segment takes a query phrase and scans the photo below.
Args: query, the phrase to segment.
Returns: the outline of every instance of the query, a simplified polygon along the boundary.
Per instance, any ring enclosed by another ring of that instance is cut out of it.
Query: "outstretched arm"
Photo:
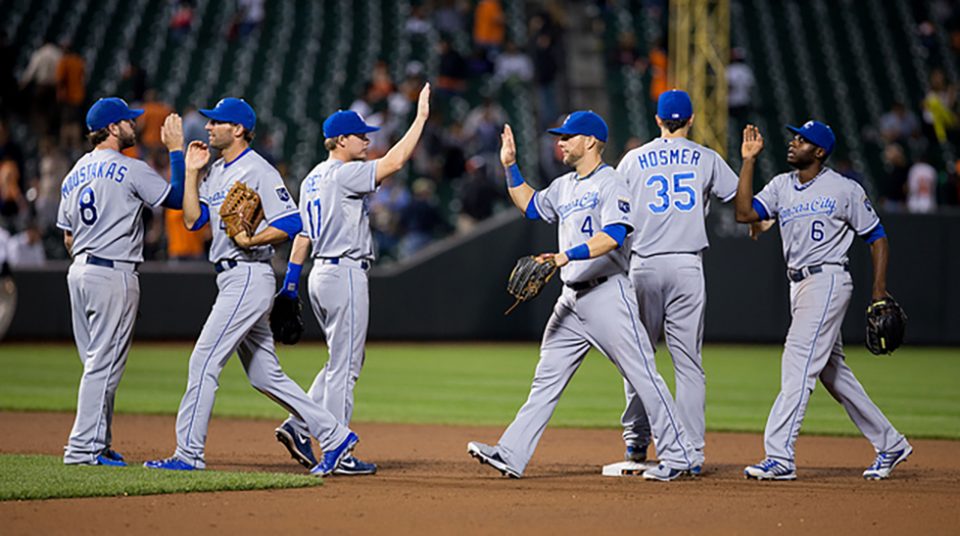
[[[399,171],[412,155],[415,148],[420,138],[429,115],[430,84],[426,83],[419,95],[417,114],[411,126],[404,135],[376,164],[376,179],[377,186],[387,177]]]
[[[885,236],[875,240],[870,244],[874,278],[873,282],[872,293],[873,302],[887,297],[886,282],[886,276],[889,252],[888,238]]]
[[[199,200],[199,172],[206,164],[210,157],[209,149],[206,144],[200,141],[193,141],[189,145],[185,159],[185,181],[183,197],[183,216],[184,224],[188,229],[195,230],[202,226],[202,212]]]
[[[757,158],[763,148],[763,138],[756,126],[747,125],[743,132],[743,140],[741,149],[742,157],[742,164],[739,176],[739,183],[735,201],[736,221],[742,223],[758,222],[761,218],[752,205],[753,195],[753,182],[754,170]]]
[[[516,162],[516,147],[512,130],[509,124],[505,124],[501,139],[502,144],[500,154],[501,162],[504,166],[507,179],[508,191],[511,199],[515,206],[522,212],[526,213],[527,209],[534,194],[535,190],[526,183],[523,178]]]

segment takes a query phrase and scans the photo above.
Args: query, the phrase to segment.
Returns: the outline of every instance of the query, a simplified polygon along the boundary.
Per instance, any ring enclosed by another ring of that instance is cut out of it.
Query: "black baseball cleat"
[[[309,470],[316,466],[318,463],[314,455],[310,438],[299,433],[290,423],[285,423],[275,430],[275,434],[278,441],[286,447],[293,459]]]
[[[475,458],[482,464],[489,465],[503,474],[501,475],[516,479],[521,478],[521,473],[510,467],[502,458],[496,447],[477,442],[469,442],[467,451],[471,456]]]

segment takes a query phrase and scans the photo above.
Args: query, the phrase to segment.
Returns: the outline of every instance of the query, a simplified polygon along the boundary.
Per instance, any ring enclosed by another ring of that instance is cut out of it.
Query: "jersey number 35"
[[[675,172],[671,177],[672,181],[662,174],[651,175],[646,181],[645,186],[649,188],[658,188],[654,194],[658,202],[647,204],[648,209],[655,214],[662,214],[673,208],[685,212],[693,210],[697,203],[697,193],[690,183],[696,179],[696,172]]]

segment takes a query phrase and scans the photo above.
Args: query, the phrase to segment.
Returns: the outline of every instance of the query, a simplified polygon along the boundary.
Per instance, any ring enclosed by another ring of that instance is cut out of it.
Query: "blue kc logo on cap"
[[[323,132],[325,138],[333,138],[344,135],[357,134],[363,134],[380,130],[380,128],[366,124],[364,120],[360,114],[351,110],[339,110],[328,117],[323,124]]]
[[[664,92],[659,96],[657,110],[657,116],[663,120],[684,120],[690,118],[693,113],[692,101],[686,91],[675,89]]]
[[[802,127],[798,127],[787,125],[786,128],[790,131],[800,136],[815,145],[823,149],[828,155],[831,154],[835,146],[836,138],[831,128],[827,125],[819,121],[809,120]]]
[[[211,120],[228,123],[239,124],[248,130],[253,130],[256,123],[256,115],[254,110],[245,100],[238,98],[228,97],[220,100],[213,109],[200,109],[199,113]]]
[[[556,135],[582,135],[591,136],[605,143],[608,137],[608,128],[606,122],[597,114],[589,109],[585,111],[576,111],[570,114],[560,127],[548,130],[549,133]]]
[[[93,132],[100,130],[111,124],[121,121],[135,119],[145,112],[141,109],[131,109],[124,100],[116,97],[111,97],[100,99],[93,104],[89,110],[86,117],[86,124],[89,130]]]

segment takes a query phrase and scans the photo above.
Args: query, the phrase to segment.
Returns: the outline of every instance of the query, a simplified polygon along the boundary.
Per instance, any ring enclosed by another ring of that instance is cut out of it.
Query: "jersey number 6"
[[[683,212],[688,212],[696,206],[696,190],[686,182],[696,179],[696,172],[679,172],[672,175],[672,192],[670,192],[670,183],[666,176],[658,174],[650,176],[644,184],[648,187],[659,187],[655,194],[661,203],[648,203],[649,210],[655,214],[661,214],[667,212],[672,206]]]

